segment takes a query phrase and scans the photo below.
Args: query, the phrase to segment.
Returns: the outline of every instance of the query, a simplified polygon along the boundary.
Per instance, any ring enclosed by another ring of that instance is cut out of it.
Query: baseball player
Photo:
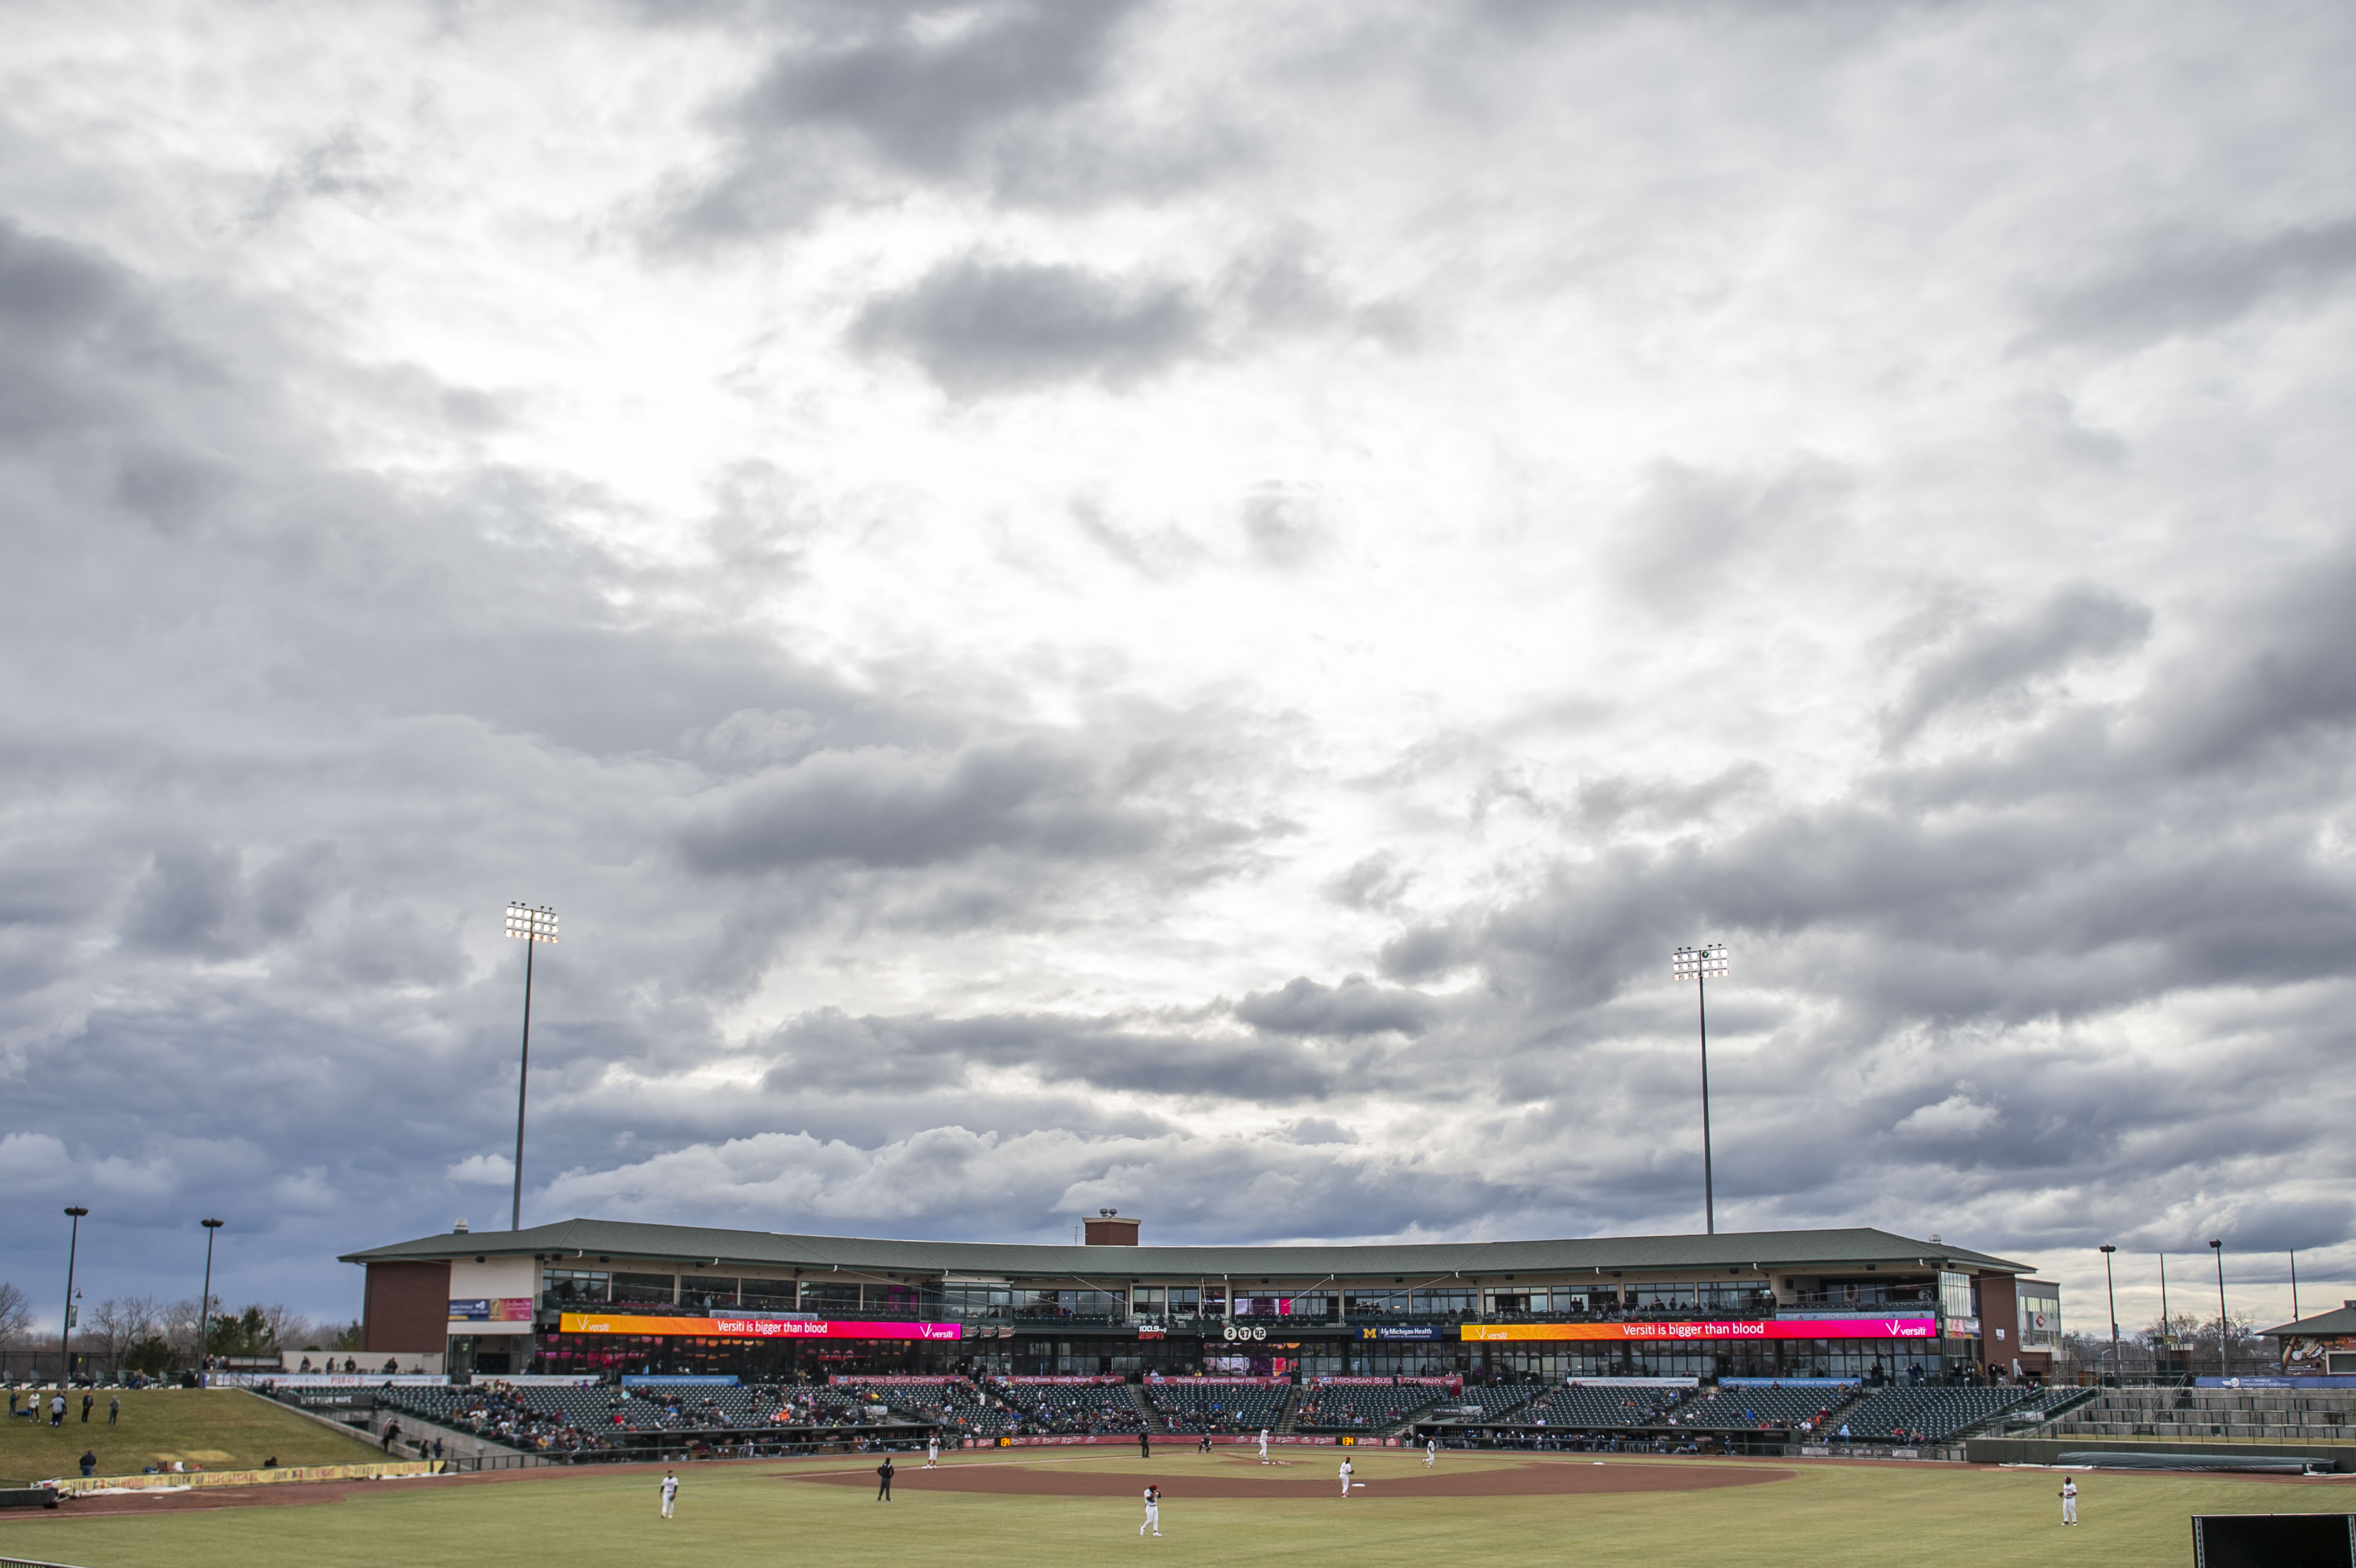
[[[1424,1463],[1425,1468],[1431,1468],[1436,1466],[1437,1445],[1436,1435],[1428,1437]]]
[[[1161,1494],[1159,1487],[1155,1485],[1148,1485],[1143,1491],[1144,1509],[1144,1519],[1140,1531],[1141,1537],[1146,1536],[1149,1531],[1153,1537],[1159,1538],[1162,1533],[1159,1529],[1159,1504]]]
[[[1258,1462],[1264,1466],[1269,1463],[1269,1434],[1268,1429],[1263,1428],[1258,1432]]]
[[[670,1520],[674,1516],[675,1499],[680,1483],[674,1472],[667,1471],[660,1487],[661,1497],[660,1518]]]
[[[1341,1462],[1339,1475],[1342,1497],[1345,1499],[1349,1497],[1353,1483],[1353,1464],[1349,1458],[1345,1457]]]
[[[937,1433],[928,1436],[926,1462],[924,1467],[928,1468],[938,1467],[939,1439]]]
[[[2066,1478],[2059,1494],[2062,1503],[2062,1523],[2072,1527],[2078,1523],[2077,1513],[2078,1488],[2074,1478]]]

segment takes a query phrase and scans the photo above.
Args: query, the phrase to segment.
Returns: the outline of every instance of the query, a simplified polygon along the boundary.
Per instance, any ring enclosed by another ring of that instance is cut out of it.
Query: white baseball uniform
[[[1269,1433],[1267,1429],[1261,1429],[1258,1435],[1258,1445],[1259,1461],[1264,1464],[1268,1462],[1269,1455]]]
[[[928,1439],[927,1449],[926,1467],[937,1467],[939,1450],[939,1442],[937,1435]]]
[[[661,1484],[661,1501],[660,1513],[662,1518],[669,1519],[673,1517],[675,1499],[680,1484],[676,1476],[667,1474]]]
[[[1149,1486],[1143,1492],[1144,1507],[1144,1520],[1141,1526],[1140,1533],[1142,1538],[1150,1531],[1155,1538],[1160,1536],[1158,1511],[1158,1488]]]
[[[2069,1526],[2077,1524],[2077,1500],[2078,1489],[2074,1479],[2065,1479],[2061,1494],[2062,1504],[2062,1521]]]
[[[1428,1439],[1426,1454],[1424,1463],[1426,1467],[1433,1467],[1436,1462],[1437,1445],[1436,1438]]]
[[[1352,1487],[1353,1467],[1351,1461],[1346,1458],[1342,1461],[1339,1473],[1342,1495],[1345,1499],[1349,1495]]]

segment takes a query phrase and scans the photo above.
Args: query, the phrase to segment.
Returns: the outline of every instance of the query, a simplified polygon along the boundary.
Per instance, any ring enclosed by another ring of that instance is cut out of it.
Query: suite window
[[[740,1304],[745,1307],[770,1310],[791,1310],[797,1306],[797,1282],[791,1279],[770,1279],[744,1278],[740,1283]]]
[[[615,1273],[612,1276],[613,1299],[616,1304],[669,1305],[675,1301],[675,1276],[666,1274]]]
[[[821,1283],[804,1281],[801,1287],[801,1305],[811,1311],[856,1313],[862,1305],[859,1284],[832,1282]]]
[[[609,1275],[605,1271],[548,1269],[543,1271],[543,1298],[545,1303],[561,1308],[579,1305],[605,1305],[609,1299]]]
[[[734,1307],[737,1304],[739,1282],[736,1278],[688,1275],[680,1277],[680,1301],[682,1306],[700,1308]]]

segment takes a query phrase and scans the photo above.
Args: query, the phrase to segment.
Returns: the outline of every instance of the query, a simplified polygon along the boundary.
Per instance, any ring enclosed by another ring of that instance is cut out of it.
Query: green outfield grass
[[[677,1520],[659,1519],[656,1474],[588,1469],[492,1484],[375,1482],[349,1501],[313,1506],[239,1508],[145,1518],[0,1517],[0,1552],[95,1568],[277,1568],[345,1563],[507,1561],[529,1565],[627,1562],[635,1568],[819,1561],[832,1568],[1020,1561],[1029,1568],[1098,1568],[1118,1555],[1172,1556],[1190,1564],[1342,1562],[1357,1568],[1501,1562],[1558,1564],[1596,1558],[1657,1568],[1836,1568],[1839,1565],[2151,1565],[2190,1563],[2189,1516],[2194,1512],[2338,1511],[2356,1508],[2356,1485],[2131,1476],[2083,1477],[2082,1527],[2059,1526],[2055,1474],[1920,1467],[1795,1466],[1797,1478],[1770,1486],[1678,1494],[1409,1500],[1383,1499],[1382,1481],[1416,1465],[1410,1455],[1360,1454],[1358,1471],[1373,1484],[1358,1499],[1187,1500],[1184,1479],[1220,1461],[1185,1455],[1147,1465],[1133,1458],[1054,1459],[1166,1484],[1162,1541],[1138,1539],[1139,1506],[1127,1499],[929,1494],[911,1464],[893,1505],[873,1502],[871,1488],[780,1481],[778,1464],[686,1467]]]
[[[361,1463],[384,1457],[370,1443],[336,1432],[242,1390],[98,1391],[91,1422],[80,1422],[80,1390],[69,1391],[66,1424],[59,1429],[17,1419],[0,1424],[0,1478],[23,1481],[80,1475],[78,1460],[86,1448],[97,1453],[100,1475],[135,1474],[151,1465],[179,1459],[214,1469],[250,1468],[274,1456],[282,1465]],[[120,1396],[123,1406],[117,1425],[106,1426],[108,1398]]]

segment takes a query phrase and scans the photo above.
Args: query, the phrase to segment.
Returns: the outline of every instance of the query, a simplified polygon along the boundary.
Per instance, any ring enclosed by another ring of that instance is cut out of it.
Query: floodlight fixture
[[[529,1038],[533,963],[538,944],[558,942],[558,915],[552,908],[512,901],[507,906],[505,930],[507,937],[527,941],[527,965],[519,1066],[518,1115],[511,1209],[511,1230],[519,1230],[529,1061]]]
[[[205,1218],[199,1223],[207,1232],[207,1246],[203,1289],[200,1296],[199,1325],[200,1328],[199,1380],[209,1385],[209,1328],[211,1319],[209,1282],[212,1270],[214,1243],[219,1230],[224,1226],[225,1221],[217,1218]]]
[[[1728,973],[1728,948],[1722,944],[1708,944],[1699,947],[1679,947],[1673,953],[1672,968],[1673,979],[1691,978],[1696,984],[1700,1050],[1700,1071],[1705,1173],[1705,1208],[1706,1233],[1714,1234],[1714,1181],[1709,1111],[1707,1051],[1706,984],[1709,978],[1724,978]]]
[[[60,1387],[70,1387],[71,1382],[70,1338],[76,1317],[74,1283],[75,1264],[78,1253],[79,1220],[91,1212],[85,1206],[66,1206],[62,1211],[70,1220],[69,1261],[64,1312],[61,1324],[61,1359]]]

